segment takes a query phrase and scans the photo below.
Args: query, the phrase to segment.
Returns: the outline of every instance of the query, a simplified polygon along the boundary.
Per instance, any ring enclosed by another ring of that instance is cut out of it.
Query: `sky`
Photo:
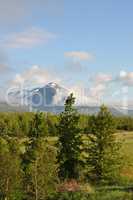
[[[120,104],[126,107],[127,103],[132,105],[133,94],[132,90],[133,86],[133,14],[133,0],[124,1],[118,0],[61,0],[4,0],[0,0],[0,80],[1,96],[5,94],[5,88],[19,87],[23,85],[23,87],[40,85],[44,85],[50,82],[55,82],[67,88],[74,92],[76,97],[82,99],[87,104],[103,102],[110,104]]]

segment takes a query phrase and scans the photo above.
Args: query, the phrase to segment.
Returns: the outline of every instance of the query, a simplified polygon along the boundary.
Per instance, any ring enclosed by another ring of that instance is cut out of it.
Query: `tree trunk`
[[[8,200],[8,196],[9,186],[9,178],[7,178],[6,183],[6,195],[5,200]]]
[[[35,166],[35,199],[38,200],[38,187],[37,174],[37,161],[36,159]]]

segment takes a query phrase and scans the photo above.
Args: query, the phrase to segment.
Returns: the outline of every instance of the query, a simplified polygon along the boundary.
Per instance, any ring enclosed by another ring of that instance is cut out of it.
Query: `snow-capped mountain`
[[[65,100],[68,95],[68,90],[62,87],[55,83],[51,82],[52,83],[49,83],[43,87],[37,88],[36,89],[32,91],[32,94],[30,99],[30,103],[32,103],[33,107],[38,107],[42,108],[47,106],[62,105],[63,105]]]
[[[29,105],[33,107],[34,108],[38,108],[42,110],[44,110],[44,107],[49,106],[54,106],[63,105],[65,100],[69,93],[69,91],[68,90],[53,82],[51,82],[43,86],[30,89],[14,89],[8,93],[9,97],[10,98],[8,98],[11,102],[15,104],[15,103],[26,106]]]
[[[70,91],[56,83],[52,82],[49,83],[43,86],[37,87],[31,89],[27,88],[20,89],[16,88],[11,90],[8,94],[8,104],[6,103],[1,103],[0,106],[0,110],[5,111],[10,110],[14,111],[19,108],[22,108],[19,110],[24,110],[31,111],[36,110],[49,112],[58,113],[62,112],[64,109],[64,104],[65,100],[70,93]],[[99,106],[97,105],[92,105],[88,103],[88,105],[82,105],[78,104],[76,107],[80,113],[89,114],[94,114],[98,112],[99,110]],[[121,108],[117,105],[118,106],[114,106],[108,105],[108,106],[113,114],[118,116],[123,115],[129,115],[133,116],[133,109],[129,109],[125,110]]]

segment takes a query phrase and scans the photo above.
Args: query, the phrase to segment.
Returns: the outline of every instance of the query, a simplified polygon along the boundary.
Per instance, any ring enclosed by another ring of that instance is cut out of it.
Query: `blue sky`
[[[31,0],[27,1],[7,0],[4,1],[0,0],[0,24],[1,28],[0,33],[0,81],[1,87],[15,85],[24,82],[29,82],[33,84],[45,84],[50,81],[56,81],[65,86],[70,88],[87,87],[92,100],[96,99],[100,100],[113,101],[118,100],[118,96],[113,95],[117,90],[119,94],[124,87],[128,87],[128,96],[130,103],[132,99],[133,73],[133,62],[133,1],[131,0],[124,1],[118,0],[63,0]],[[112,96],[110,100],[110,95]]]

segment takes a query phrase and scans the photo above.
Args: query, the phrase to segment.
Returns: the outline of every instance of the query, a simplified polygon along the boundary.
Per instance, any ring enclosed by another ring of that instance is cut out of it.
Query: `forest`
[[[99,112],[95,115],[85,115],[78,113],[74,106],[75,104],[75,99],[72,93],[66,100],[64,111],[58,115],[50,113],[37,112],[35,113],[26,112],[6,113],[0,113],[0,199],[3,200],[90,200],[129,200],[133,199],[133,118],[128,116],[123,116],[119,117],[113,116],[105,105],[102,105]]]

